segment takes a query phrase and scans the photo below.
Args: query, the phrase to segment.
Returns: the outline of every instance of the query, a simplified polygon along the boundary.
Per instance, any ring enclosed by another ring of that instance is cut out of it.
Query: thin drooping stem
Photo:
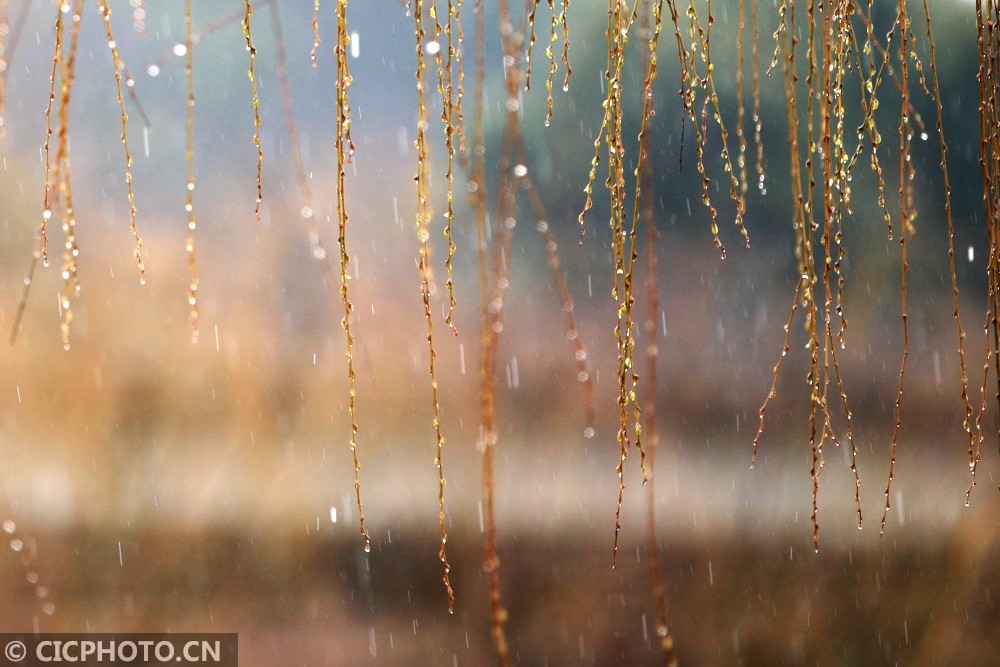
[[[563,48],[561,57],[561,61],[565,68],[565,72],[563,84],[563,92],[569,91],[569,86],[572,70],[569,59],[570,40],[567,14],[571,0],[563,0],[562,9],[559,19],[562,26],[563,42]]]
[[[884,535],[887,514],[891,506],[890,495],[900,428],[902,419],[902,399],[905,375],[909,350],[908,341],[907,280],[908,267],[907,256],[907,239],[911,232],[911,213],[912,187],[910,178],[912,166],[909,158],[912,133],[909,117],[908,48],[909,22],[905,0],[899,0],[897,21],[900,28],[900,41],[899,52],[902,87],[901,91],[902,107],[899,126],[899,149],[898,153],[899,185],[898,189],[901,225],[900,238],[901,264],[901,310],[903,337],[903,348],[895,408],[895,418],[890,446],[890,463],[887,483],[885,491],[885,501],[880,529],[880,537]]]
[[[350,257],[347,250],[347,234],[348,218],[345,194],[345,164],[353,159],[354,146],[351,137],[351,110],[348,92],[351,80],[347,62],[349,43],[346,12],[348,0],[337,0],[335,7],[337,22],[337,39],[334,49],[336,64],[335,92],[337,103],[335,150],[337,163],[336,215],[338,226],[338,240],[340,260],[340,291],[343,307],[341,326],[345,332],[349,390],[349,414],[351,422],[351,436],[349,446],[353,456],[356,504],[359,512],[359,530],[365,541],[365,552],[371,550],[370,537],[366,529],[361,492],[360,475],[360,462],[357,450],[357,435],[359,429],[356,414],[356,375],[354,365],[354,339],[351,327],[351,319],[354,308],[350,299],[348,286]]]
[[[483,234],[491,230],[492,248],[488,261],[490,282],[487,286],[483,303],[482,363],[483,411],[482,427],[484,516],[485,523],[484,568],[490,578],[491,622],[494,644],[502,665],[510,665],[509,650],[504,629],[508,613],[502,604],[499,575],[500,561],[497,550],[495,510],[495,456],[498,439],[496,420],[496,371],[498,363],[500,336],[504,328],[504,309],[506,292],[510,283],[510,264],[513,233],[517,220],[517,193],[526,171],[516,170],[512,154],[518,147],[517,138],[520,134],[519,101],[523,71],[517,57],[516,43],[507,0],[498,0],[499,28],[506,67],[505,106],[506,110],[501,153],[499,160],[498,193],[494,230],[483,229]],[[482,20],[482,6],[477,21]]]
[[[192,27],[191,0],[186,0],[184,17],[186,50],[185,59],[185,75],[187,86],[186,141],[187,181],[185,191],[185,202],[184,206],[187,216],[187,234],[186,249],[189,267],[189,278],[188,295],[190,336],[192,343],[197,343],[199,335],[198,321],[200,312],[198,301],[198,291],[199,283],[195,247],[195,235],[197,224],[193,198],[196,181],[194,157],[194,118],[195,102],[193,68],[193,49],[194,45]]]
[[[727,147],[728,137],[722,117],[714,82],[713,66],[711,60],[709,35],[702,23],[692,0],[685,11],[690,23],[687,30],[690,40],[690,46],[685,45],[679,12],[675,0],[665,0],[670,13],[677,45],[677,56],[681,72],[681,86],[679,92],[685,112],[682,116],[680,166],[683,166],[683,140],[687,120],[691,121],[694,137],[697,170],[701,180],[701,203],[708,211],[713,242],[722,258],[726,258],[726,248],[719,235],[718,212],[712,202],[710,187],[713,181],[709,176],[705,163],[704,149],[707,144],[707,115],[710,101],[714,110],[713,117],[719,127],[723,145],[721,154],[725,169],[730,175],[730,195],[736,203],[737,209],[735,221],[747,243],[750,243],[742,222],[746,200],[740,197],[738,183],[733,171]],[[697,97],[699,88],[703,92],[700,115],[698,111]],[[715,22],[709,5],[708,18],[709,27]],[[699,75],[699,62],[704,73]]]
[[[10,12],[10,0],[0,0],[0,138],[3,138],[6,130],[4,122],[4,113],[6,97],[5,83],[9,60],[7,52],[8,38],[10,30],[9,18]]]
[[[467,149],[465,133],[463,104],[465,92],[464,87],[465,74],[464,69],[464,31],[462,23],[462,8],[464,0],[452,0],[455,36],[453,59],[454,76],[453,80],[456,90],[453,100],[453,117],[454,133],[458,138],[457,152],[464,153]]]
[[[317,58],[317,52],[321,43],[319,27],[319,20],[320,0],[314,0],[312,20],[311,24],[313,32],[314,39],[311,51],[310,52],[310,58],[313,68],[318,67]],[[272,17],[274,16],[274,12],[272,12]]]
[[[490,608],[490,634],[501,665],[506,667],[510,664],[509,651],[505,630],[508,613],[503,604],[499,570],[500,564],[497,547],[495,512],[495,484],[494,463],[497,438],[496,415],[496,371],[494,350],[499,332],[493,330],[490,303],[491,288],[487,220],[488,193],[485,181],[485,146],[484,123],[485,81],[485,9],[480,0],[474,5],[475,23],[475,60],[473,100],[472,160],[468,191],[475,218],[477,246],[479,306],[482,333],[480,337],[480,441],[478,446],[483,455],[483,570],[487,577]],[[506,14],[508,28],[510,24]]]
[[[426,323],[426,337],[429,355],[428,372],[430,377],[433,408],[433,425],[436,441],[435,465],[438,471],[438,499],[440,538],[439,558],[443,567],[443,581],[446,590],[449,613],[454,613],[454,592],[450,582],[450,565],[446,554],[447,532],[444,491],[446,482],[443,465],[443,452],[445,443],[440,416],[439,392],[436,368],[436,353],[433,334],[433,319],[431,309],[430,233],[429,172],[429,149],[427,135],[427,112],[424,100],[425,86],[423,51],[425,47],[423,0],[414,0],[413,7],[416,43],[416,71],[418,116],[417,123],[417,166],[416,185],[417,195],[416,228],[420,246],[418,267],[421,275],[421,292]]]
[[[656,526],[655,463],[659,440],[659,430],[657,404],[658,379],[657,366],[659,355],[657,317],[661,307],[657,271],[657,247],[658,235],[654,213],[653,182],[653,171],[651,160],[641,174],[639,185],[644,196],[642,200],[642,217],[646,232],[646,319],[644,325],[646,337],[646,390],[644,404],[646,443],[649,483],[646,488],[647,500],[647,555],[649,566],[650,586],[655,608],[655,632],[668,667],[676,667],[678,662],[674,650],[674,641],[668,627],[666,596],[661,573],[660,552]],[[643,114],[644,120],[654,115],[655,101],[652,86],[655,64],[656,37],[662,26],[662,0],[648,0],[641,15],[641,27],[649,48],[643,50],[643,64],[647,77],[643,92],[644,105],[648,104]],[[640,154],[644,162],[648,161],[652,142],[649,130],[644,127],[640,135]],[[650,27],[650,13],[654,26]]]
[[[340,293],[341,276],[334,268],[320,234],[313,202],[313,195],[303,157],[297,125],[295,121],[292,92],[288,74],[287,54],[281,20],[280,4],[275,0],[270,3],[270,17],[275,40],[276,72],[278,76],[286,134],[289,139],[296,179],[301,203],[299,213],[305,219],[312,258],[319,262],[326,283],[338,303],[343,299]],[[349,99],[345,98],[348,108],[345,117],[350,117]]]
[[[617,369],[619,418],[617,438],[619,446],[619,457],[615,472],[618,478],[618,497],[616,509],[612,567],[616,567],[621,525],[620,519],[625,487],[624,468],[631,443],[628,408],[630,401],[634,403],[637,427],[639,406],[635,399],[636,373],[633,366],[632,353],[634,346],[631,311],[631,270],[635,257],[634,246],[626,259],[625,247],[629,238],[626,228],[626,195],[623,134],[622,78],[628,35],[635,18],[635,12],[629,12],[624,0],[609,0],[607,37],[608,41],[609,66],[605,73],[607,92],[606,103],[608,124],[606,132],[608,175],[605,183],[611,199],[611,215],[609,221],[612,233],[612,245],[615,264],[615,279],[611,297],[617,302],[615,331],[618,347]],[[640,444],[641,429],[635,428],[636,447]],[[633,218],[633,235],[636,228]],[[647,478],[643,470],[644,483]]]
[[[813,147],[812,90],[815,75],[813,24],[815,2],[808,5],[809,18],[807,86],[810,91],[807,107],[808,148],[805,172],[809,179],[808,196],[803,187],[803,172],[799,145],[798,80],[795,55],[798,39],[796,27],[795,4],[783,2],[779,8],[780,23],[774,34],[776,46],[769,73],[781,59],[785,94],[787,137],[790,159],[790,182],[793,198],[792,228],[796,238],[795,250],[800,278],[796,284],[793,302],[785,328],[785,336],[781,355],[774,367],[771,388],[759,412],[759,427],[753,442],[754,453],[750,463],[753,469],[759,441],[764,428],[766,409],[776,394],[776,386],[782,364],[789,349],[790,330],[800,302],[804,313],[810,364],[807,382],[810,388],[809,439],[811,455],[813,543],[817,551],[819,530],[817,497],[823,460],[823,445],[830,430],[826,399],[826,384],[819,358],[819,336],[817,330],[817,306],[814,292],[817,279],[815,267],[813,236],[816,226],[813,221],[811,203],[813,181],[811,171]]]
[[[117,98],[121,117],[121,137],[125,159],[125,174],[130,210],[130,230],[134,239],[134,255],[140,274],[140,283],[145,285],[145,273],[142,252],[143,243],[137,229],[136,218],[136,209],[131,169],[132,159],[129,149],[127,130],[128,117],[124,105],[122,90],[122,72],[123,68],[116,42],[113,35],[111,23],[111,13],[106,0],[98,0],[98,9],[103,19],[108,43],[112,56],[116,85]]]
[[[996,128],[1000,119],[1000,78],[997,74],[1000,58],[1000,31],[995,27],[1000,19],[1000,7],[992,0],[976,0],[979,65],[977,76],[979,85],[980,145],[980,161],[983,195],[984,218],[989,240],[989,252],[987,264],[987,319],[984,330],[987,340],[983,383],[981,389],[982,404],[976,422],[978,436],[977,455],[984,438],[981,427],[987,401],[986,397],[987,383],[991,357],[998,372],[996,400],[1000,405],[1000,323],[997,318],[1000,307],[1000,201],[1000,168],[997,164],[1000,153],[1000,131]]]
[[[507,0],[498,2],[500,35],[504,51],[506,107],[502,147],[499,162],[499,180],[496,222],[492,235],[492,252],[488,252],[485,213],[485,191],[479,187],[483,175],[482,148],[483,57],[482,46],[483,17],[481,5],[477,5],[477,70],[474,163],[472,179],[480,253],[480,294],[483,331],[481,372],[482,384],[481,448],[483,453],[484,570],[489,578],[492,636],[502,665],[510,664],[509,648],[504,629],[508,616],[501,599],[494,504],[495,493],[494,466],[498,437],[496,425],[496,373],[500,335],[504,328],[504,301],[510,282],[510,263],[513,234],[517,223],[518,191],[524,188],[538,220],[537,226],[545,235],[549,262],[558,287],[564,285],[554,237],[549,229],[547,218],[536,189],[529,178],[525,160],[523,131],[520,123],[519,100],[523,70],[517,45],[522,36],[514,33]],[[578,379],[584,382],[588,421],[592,414],[586,351],[579,341],[569,292],[559,287],[567,320],[567,337],[574,342],[575,355],[579,365]],[[584,435],[592,435],[592,427],[587,427]]]
[[[7,63],[8,69],[19,44],[32,4],[32,0],[25,0],[20,3],[19,11],[14,20],[8,24],[8,31],[4,41],[5,52],[4,56]],[[11,0],[4,0],[8,2]]]
[[[3,481],[7,472],[0,465],[0,534],[19,562],[23,573],[23,581],[34,593],[34,602],[44,615],[51,616],[56,612],[56,606],[51,600],[50,588],[36,568],[35,564],[38,559],[37,545],[33,537],[16,520],[18,507],[17,503],[13,502]]]
[[[882,80],[891,80],[900,93],[898,168],[899,238],[901,257],[902,357],[899,370],[889,476],[880,533],[884,533],[902,419],[902,400],[909,351],[907,298],[908,252],[916,216],[913,187],[914,164],[910,157],[913,129],[924,127],[911,102],[909,83],[912,59],[922,90],[935,99],[940,94],[923,74],[923,65],[915,50],[915,35],[902,2],[883,42],[874,33],[870,3],[864,12],[844,0],[826,4],[813,0],[807,4],[808,24],[796,29],[794,3],[782,3],[772,70],[783,59],[794,209],[793,221],[800,275],[785,335],[782,358],[788,353],[790,328],[799,304],[804,308],[810,355],[810,442],[812,453],[814,543],[818,547],[818,493],[825,441],[841,445],[833,424],[830,391],[838,391],[845,419],[846,443],[850,450],[850,465],[855,480],[854,499],[861,528],[860,479],[851,413],[839,362],[847,323],[844,307],[846,273],[843,240],[844,218],[852,215],[852,169],[868,145],[870,165],[876,182],[877,204],[885,220],[889,238],[893,240],[894,215],[885,195],[887,188],[880,157],[881,134],[875,120]],[[957,279],[952,279],[953,301],[959,336],[959,363],[962,373],[970,462],[974,465],[978,450],[972,428],[972,408],[968,393],[962,325],[958,312]],[[850,72],[857,72],[862,119],[857,128],[857,144],[848,147],[845,79]],[[805,114],[800,118],[799,80],[795,69],[795,53],[800,34],[806,41]],[[760,426],[754,441],[755,453],[764,426],[764,411],[775,394],[781,358],[775,367],[770,391],[760,411]],[[945,213],[950,221],[950,183],[944,158],[947,148],[941,137],[942,167],[946,190]],[[953,227],[949,222],[949,264],[954,267]],[[991,291],[990,326],[998,308]],[[800,125],[805,125],[804,151],[799,144]],[[840,319],[839,331],[834,332],[834,320]],[[931,45],[932,76],[934,51]]]
[[[771,400],[775,399],[777,395],[777,385],[783,363],[790,349],[790,340],[791,330],[799,304],[801,291],[802,293],[807,278],[801,278],[796,284],[788,319],[783,328],[784,332],[784,340],[779,357],[772,370],[772,380],[768,394],[758,411],[759,422],[758,429],[752,443],[752,454],[750,466],[751,471],[755,468],[760,440],[764,431],[766,412]]]
[[[253,41],[251,23],[251,18],[253,11],[251,0],[245,0],[245,7],[242,25],[246,46],[249,56],[248,77],[251,83],[252,103],[254,122],[253,142],[257,152],[255,214],[259,223],[261,218],[260,209],[262,198],[262,184],[263,152],[260,139],[260,123],[259,100],[255,66],[256,58],[256,49]]]
[[[63,203],[63,219],[62,226],[65,238],[63,257],[62,274],[64,286],[60,301],[60,309],[62,313],[61,331],[63,348],[68,351],[70,344],[70,332],[73,320],[71,300],[80,295],[80,286],[78,270],[79,249],[76,236],[76,216],[73,201],[70,160],[69,121],[69,111],[71,94],[75,77],[75,68],[84,0],[75,0],[73,14],[70,43],[67,56],[62,59],[61,84],[61,96],[59,106],[58,146],[56,159],[59,187],[58,193]]]
[[[339,270],[335,270],[319,232],[313,201],[313,195],[302,154],[301,145],[295,120],[291,87],[288,75],[287,55],[278,1],[274,0],[270,4],[270,17],[275,40],[276,70],[279,82],[286,133],[289,139],[301,204],[299,214],[305,219],[312,257],[319,263],[326,285],[330,288],[332,297],[344,309],[341,325],[345,332],[346,346],[345,356],[348,362],[349,400],[348,404],[351,426],[350,448],[353,458],[355,498],[359,514],[359,530],[365,542],[365,550],[370,552],[370,537],[366,529],[360,478],[361,468],[357,438],[359,428],[356,413],[356,374],[354,370],[354,339],[350,321],[354,308],[349,296],[348,286],[350,257],[345,243],[348,219],[344,192],[345,162],[351,162],[354,149],[350,134],[351,111],[348,90],[351,80],[346,57],[349,45],[349,35],[346,29],[346,7],[335,5],[338,35],[334,50],[337,71],[335,84],[337,135],[334,146],[338,156],[336,214],[337,212]]]
[[[530,91],[531,85],[532,63],[532,54],[536,39],[536,15],[540,0],[527,0],[530,10],[527,16],[527,23],[529,34],[528,42],[525,54],[525,72],[524,76],[525,82],[525,90]],[[555,16],[552,20],[555,21]]]
[[[554,0],[547,0],[548,9],[550,16],[548,35],[548,45],[545,52],[549,62],[549,66],[546,78],[547,106],[547,112],[545,120],[545,127],[550,125],[554,110],[553,81],[558,69],[559,59],[556,52],[560,23],[563,27],[564,42],[563,47],[563,61],[567,68],[566,78],[564,82],[564,88],[568,87],[568,79],[570,72],[568,62],[568,51],[569,47],[568,32],[565,13],[568,0],[563,0],[561,12],[557,11]],[[536,15],[540,0],[527,0],[530,10],[527,17],[529,36],[527,48],[525,52],[525,90],[531,90],[532,59],[533,48],[536,40]]]
[[[133,28],[136,33],[145,36],[147,27],[145,21],[147,14],[147,8],[144,0],[128,0],[132,10]]]
[[[547,102],[547,112],[545,122],[546,126],[550,125],[554,109],[553,80],[558,68],[558,60],[555,54],[555,50],[557,41],[557,34],[559,19],[555,9],[554,0],[548,0],[549,9],[551,16],[549,40],[549,44],[546,50],[546,54],[549,60],[549,70],[546,80]]]
[[[54,180],[54,168],[58,170],[58,162],[54,166],[51,159],[52,119],[52,111],[56,96],[55,92],[56,78],[62,60],[63,40],[63,13],[61,7],[57,7],[57,17],[55,23],[55,45],[49,83],[49,94],[45,110],[46,134],[43,151],[45,171],[44,198],[42,217],[37,233],[31,260],[23,282],[22,291],[8,342],[13,346],[19,333],[39,260],[44,267],[48,266],[47,247],[48,243],[47,226],[52,216],[52,193],[56,184]]]
[[[977,466],[980,454],[975,435],[972,429],[972,419],[973,411],[968,390],[969,383],[965,353],[965,340],[966,336],[961,320],[959,304],[959,290],[955,264],[954,231],[951,202],[951,186],[947,163],[947,143],[945,137],[943,123],[943,107],[936,63],[936,50],[931,27],[931,16],[928,3],[924,0],[923,4],[929,48],[934,100],[936,107],[936,125],[941,155],[940,166],[942,173],[944,189],[944,208],[947,225],[949,269],[953,299],[953,313],[956,324],[958,339],[957,352],[961,374],[961,395],[965,410],[963,427],[969,441],[969,464],[971,480],[965,495],[965,504],[969,505],[971,492],[976,484]]]
[[[205,24],[193,33],[192,40],[196,45],[206,38],[223,29],[236,24],[242,24],[246,11],[244,7],[228,13],[219,18]],[[174,46],[169,46],[147,67],[147,73],[151,76],[157,76],[166,63],[177,57]],[[270,4],[273,0],[260,0],[255,4],[255,9],[259,9],[264,6]]]
[[[53,132],[52,127],[52,111],[56,96],[56,78],[62,58],[64,23],[62,8],[58,7],[55,25],[55,50],[51,69],[49,98],[45,113],[46,121],[46,138],[43,151],[45,166],[45,182],[44,205],[39,233],[41,244],[40,256],[44,267],[48,267],[48,259],[47,248],[48,244],[47,225],[52,215],[52,204],[51,195],[56,185],[52,178],[51,140]],[[30,285],[31,281],[27,279],[25,285]]]
[[[738,143],[737,165],[740,174],[739,178],[741,185],[740,195],[745,199],[748,187],[747,178],[746,155],[747,143],[744,131],[744,119],[745,115],[744,100],[744,77],[743,73],[744,65],[745,5],[745,0],[739,0],[738,9],[739,14],[737,26],[736,47],[736,99],[737,109],[736,132]]]
[[[436,2],[434,7],[435,15],[436,40],[440,44],[443,31],[446,44],[445,56],[442,60],[440,45],[436,56],[438,67],[438,90],[442,99],[442,108],[441,119],[444,125],[446,153],[446,205],[444,235],[448,243],[448,248],[445,262],[448,308],[445,320],[457,337],[458,331],[453,319],[454,311],[457,304],[454,291],[453,258],[457,248],[453,236],[454,201],[453,188],[454,177],[453,170],[456,153],[455,136],[458,132],[457,121],[455,69],[456,55],[456,31],[461,29],[453,26],[456,16],[456,0],[447,0],[447,16],[443,26],[436,14]]]
[[[577,379],[583,385],[584,395],[584,437],[591,438],[595,435],[596,423],[596,415],[594,394],[595,388],[588,361],[589,356],[585,345],[580,335],[575,314],[575,303],[570,293],[559,255],[557,241],[548,220],[548,216],[537,189],[531,179],[526,176],[522,180],[522,189],[526,191],[531,206],[537,219],[536,228],[542,235],[550,269],[555,287],[559,296],[562,309],[565,315],[565,333],[567,340],[572,346],[577,368]],[[525,162],[522,145],[521,164]]]
[[[762,128],[760,113],[759,60],[759,33],[758,10],[758,0],[751,0],[752,9],[751,9],[753,28],[753,34],[751,47],[752,55],[753,108],[754,140],[756,147],[756,163],[757,185],[761,195],[766,194],[763,143],[761,134]]]

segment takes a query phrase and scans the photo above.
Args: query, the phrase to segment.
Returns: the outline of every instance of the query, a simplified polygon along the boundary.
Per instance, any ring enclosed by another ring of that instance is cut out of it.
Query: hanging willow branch
[[[425,38],[423,0],[414,0],[413,8],[416,42],[416,71],[418,116],[416,145],[417,151],[417,173],[415,178],[417,199],[416,226],[420,247],[418,264],[421,275],[421,289],[426,325],[426,339],[429,353],[428,372],[430,377],[433,412],[432,422],[435,434],[437,451],[434,462],[439,475],[438,496],[440,538],[439,558],[443,567],[443,581],[446,590],[449,613],[454,613],[455,596],[450,581],[450,565],[446,553],[447,535],[444,491],[446,482],[443,465],[444,440],[440,414],[439,391],[436,369],[436,354],[433,335],[433,320],[431,307],[430,230],[429,174],[430,169],[427,133],[428,125],[424,96],[425,92],[424,66]],[[449,188],[449,206],[452,195]]]
[[[196,181],[196,175],[194,163],[194,117],[195,101],[193,71],[193,50],[194,44],[192,28],[191,0],[186,0],[184,17],[186,50],[184,68],[187,87],[186,144],[187,178],[184,207],[187,214],[187,239],[185,248],[188,256],[189,270],[189,284],[188,295],[190,336],[193,343],[197,343],[199,335],[198,319],[200,313],[197,290],[199,285],[195,246],[195,235],[197,224],[193,198]]]
[[[666,595],[662,579],[655,507],[655,459],[660,440],[657,405],[658,376],[657,365],[659,354],[657,327],[657,314],[661,308],[657,272],[657,233],[653,202],[653,170],[650,162],[641,173],[637,173],[638,182],[637,186],[636,211],[639,207],[638,192],[642,192],[642,217],[646,232],[646,318],[644,326],[646,337],[646,374],[644,410],[647,439],[649,483],[646,488],[647,498],[647,557],[649,562],[650,586],[656,611],[655,632],[668,667],[675,667],[678,663],[674,650],[674,641],[668,627]],[[643,91],[643,126],[639,136],[640,164],[649,162],[652,132],[645,126],[656,111],[652,84],[656,73],[656,49],[658,37],[662,27],[663,0],[648,0],[641,15],[641,28],[644,39],[648,40],[648,48],[643,51],[643,65],[647,75]],[[653,23],[650,27],[650,13]]]
[[[258,223],[261,219],[260,210],[262,199],[262,180],[263,152],[260,139],[260,124],[259,101],[256,72],[256,48],[253,41],[251,25],[251,17],[254,11],[251,0],[245,0],[245,8],[242,27],[249,57],[248,75],[251,85],[254,131],[253,142],[257,152],[255,213]]]
[[[340,294],[343,306],[341,325],[345,333],[349,388],[349,414],[351,422],[351,436],[349,446],[352,453],[354,468],[354,482],[356,502],[359,513],[359,530],[365,542],[364,548],[367,553],[371,551],[371,541],[365,525],[360,479],[360,464],[357,449],[357,434],[359,429],[356,416],[356,375],[354,367],[354,338],[351,326],[351,319],[354,308],[349,296],[348,282],[349,278],[348,268],[350,260],[346,244],[348,220],[345,191],[345,163],[353,159],[354,145],[351,139],[351,111],[348,90],[352,80],[347,63],[349,43],[346,14],[347,0],[337,0],[335,7],[337,22],[337,38],[334,50],[336,63],[336,77],[335,90],[337,102],[336,135],[334,148],[337,160],[336,216],[338,223],[338,240],[340,260]],[[314,255],[319,242],[317,235],[314,247]]]

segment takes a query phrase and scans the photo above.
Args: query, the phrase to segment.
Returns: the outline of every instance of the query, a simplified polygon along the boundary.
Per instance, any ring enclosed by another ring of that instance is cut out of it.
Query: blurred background
[[[362,490],[373,550],[364,552],[355,507],[341,310],[311,253],[281,108],[271,4],[260,1],[253,16],[264,157],[262,221],[254,219],[256,153],[245,40],[237,18],[204,37],[194,49],[201,341],[190,344],[187,321],[183,59],[171,54],[183,37],[183,2],[149,3],[144,34],[133,29],[130,5],[112,1],[116,40],[150,124],[127,101],[139,230],[144,237],[147,284],[141,287],[134,264],[112,63],[99,15],[91,3],[83,16],[70,130],[82,284],[70,351],[61,349],[58,264],[39,270],[16,344],[0,346],[0,519],[11,543],[0,558],[0,630],[239,632],[243,664],[484,664],[493,660],[482,561],[475,230],[465,197],[456,196],[456,337],[436,318],[455,615],[449,616],[438,561],[437,476],[414,219],[415,117],[413,23],[402,2],[350,3],[353,136],[357,149],[347,180]],[[684,138],[671,24],[663,29],[652,133],[661,294],[658,410],[661,436],[654,477],[658,539],[670,624],[682,664],[989,664],[1000,648],[1000,502],[996,437],[987,437],[971,507],[963,506],[969,470],[932,99],[914,98],[931,137],[913,144],[919,217],[910,251],[910,356],[892,498],[884,539],[878,537],[901,349],[899,240],[889,242],[866,164],[856,168],[854,216],[845,221],[847,348],[841,359],[859,453],[864,530],[858,531],[848,453],[828,445],[819,495],[821,550],[813,553],[806,336],[798,318],[754,472],[749,470],[751,445],[797,280],[781,80],[761,77],[768,193],[751,192],[746,222],[754,247],[744,250],[724,188],[716,194],[727,260],[712,245],[688,124]],[[515,236],[498,379],[497,513],[502,582],[512,659],[523,664],[660,664],[645,548],[645,495],[636,458],[628,458],[619,567],[611,568],[618,483],[613,274],[606,196],[599,193],[582,246],[577,221],[601,113],[606,9],[583,1],[570,6],[572,79],[569,92],[556,91],[553,124],[544,127],[545,95],[539,73],[522,106],[530,172],[548,210],[596,382],[596,437],[584,438],[583,394],[536,222],[524,204]],[[57,7],[48,0],[14,0],[10,20],[27,11],[7,73],[5,135],[0,144],[0,326],[12,327],[43,206],[45,117]],[[983,365],[987,237],[981,211],[975,5],[967,0],[931,1],[952,179],[956,250],[973,404],[978,407]],[[310,67],[312,3],[279,3],[297,120],[322,233],[329,248],[335,243],[333,2],[321,4],[318,67]],[[487,160],[492,184],[502,131],[502,66],[494,3],[487,3]],[[716,80],[730,129],[735,121],[735,2],[714,3]],[[436,312],[443,311],[443,134],[431,95]],[[887,157],[895,150],[898,97],[886,86],[880,111]],[[637,132],[642,73],[634,44],[626,123]],[[244,7],[229,1],[194,4],[196,30]],[[777,11],[761,5],[761,68],[770,62]],[[708,167],[722,177],[717,133],[709,132]],[[895,9],[876,7],[876,24],[888,28]],[[466,2],[466,49],[472,48],[472,3]],[[916,35],[923,36],[922,8],[913,7]],[[992,405],[983,430],[997,432]]]

